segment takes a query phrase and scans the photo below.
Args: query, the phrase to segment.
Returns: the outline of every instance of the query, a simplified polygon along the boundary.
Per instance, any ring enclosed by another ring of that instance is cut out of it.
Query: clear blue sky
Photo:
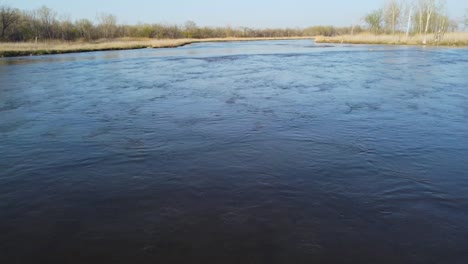
[[[75,1],[65,0],[0,0],[0,3],[7,4],[17,8],[30,10],[45,5],[57,11],[61,15],[65,15],[73,19],[80,18],[86,18],[94,20],[99,13],[111,13],[116,15],[121,23],[135,24],[139,22],[146,23],[169,23],[182,24],[188,20],[192,20],[201,26],[245,26],[261,28],[268,27],[304,27],[314,25],[334,25],[341,26],[353,24],[366,13],[383,5],[384,0],[359,0],[355,1],[349,0],[289,0],[285,1],[269,0],[142,0],[79,0]],[[449,15],[456,18],[461,18],[468,7],[468,0],[447,0]]]

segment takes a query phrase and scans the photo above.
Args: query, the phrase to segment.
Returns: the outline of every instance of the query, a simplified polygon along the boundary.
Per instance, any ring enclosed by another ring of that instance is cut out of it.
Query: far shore
[[[172,48],[179,47],[195,43],[210,42],[224,42],[247,41],[278,40],[284,40],[313,39],[312,37],[283,37],[281,38],[220,38],[198,39],[144,39],[125,38],[106,40],[102,40],[90,42],[70,42],[56,41],[40,42],[36,43],[32,42],[8,42],[0,43],[0,57],[7,57],[30,56],[55,54],[74,53],[99,51],[124,50],[151,48]]]
[[[214,42],[260,41],[273,40],[284,40],[315,39],[316,43],[366,44],[399,45],[422,45],[423,35],[418,35],[407,37],[403,34],[392,35],[384,34],[378,35],[366,33],[352,35],[343,35],[328,37],[323,36],[309,37],[251,38],[218,38],[196,39],[164,39],[130,38],[106,39],[89,42],[79,41],[65,42],[61,41],[31,42],[0,42],[0,57],[36,56],[41,55],[75,53],[101,51],[122,50],[153,48],[175,48],[195,43]],[[427,37],[427,46],[437,46],[468,47],[468,32],[458,32],[454,33],[446,33],[442,40],[438,42],[434,41],[435,37],[431,33]]]
[[[361,33],[363,34],[347,35],[342,35],[329,37],[321,36],[315,37],[315,42],[320,43],[367,44],[399,45],[423,45],[423,41],[424,35],[420,34],[406,37],[407,36],[403,33],[393,35],[387,34],[379,34]],[[468,47],[468,32],[454,32],[450,33],[446,33],[440,41],[436,42],[434,34],[428,34],[427,39],[426,46],[441,46],[464,47]]]

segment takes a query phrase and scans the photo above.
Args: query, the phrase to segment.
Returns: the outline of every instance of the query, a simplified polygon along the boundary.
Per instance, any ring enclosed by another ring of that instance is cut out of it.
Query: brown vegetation
[[[95,21],[87,19],[79,19],[74,21],[66,18],[62,18],[57,12],[45,6],[34,10],[22,10],[0,4],[0,41],[11,42],[22,42],[55,40],[68,41],[93,41],[101,39],[128,38],[182,39],[187,38],[196,39],[217,38],[240,37],[246,38],[259,37],[283,37],[304,36],[305,33],[303,29],[295,28],[270,28],[260,29],[244,27],[201,27],[192,21],[187,21],[184,25],[151,23],[133,25],[121,24],[116,16],[111,14],[100,14]]]
[[[118,18],[111,14],[100,14],[95,22],[87,19],[72,20],[62,18],[53,10],[44,6],[34,10],[23,10],[0,4],[0,57],[51,54],[108,50],[172,47],[177,47],[196,42],[249,40],[266,39],[284,39],[316,36],[316,42],[367,44],[414,44],[456,46],[468,46],[468,33],[456,32],[460,23],[449,18],[446,11],[445,0],[386,0],[383,7],[369,13],[361,20],[348,27],[315,26],[302,29],[298,28],[270,29],[257,29],[245,27],[199,27],[194,21],[187,21],[184,25],[150,24],[127,25],[118,23]],[[465,18],[465,29],[467,24],[467,18]]]
[[[271,40],[300,39],[308,39],[305,37],[288,37],[284,38],[219,38],[197,39],[164,39],[134,38],[124,38],[108,40],[102,40],[91,42],[75,42],[53,41],[41,42],[37,43],[31,42],[12,42],[0,43],[0,57],[26,56],[35,55],[58,54],[65,53],[88,52],[94,51],[115,50],[137,49],[148,48],[169,48],[178,47],[194,43],[205,42],[221,42],[244,41]]]
[[[405,45],[421,45],[425,37],[424,34],[419,34],[407,37],[403,34],[396,35],[384,34],[380,34],[380,35],[368,33],[360,33],[362,34],[350,35],[345,35],[330,37],[320,36],[315,38],[316,43],[338,43],[361,44],[382,44]],[[456,32],[452,33],[445,33],[443,40],[436,41],[436,34],[428,34],[427,39],[427,45],[440,46],[468,46],[468,32]]]

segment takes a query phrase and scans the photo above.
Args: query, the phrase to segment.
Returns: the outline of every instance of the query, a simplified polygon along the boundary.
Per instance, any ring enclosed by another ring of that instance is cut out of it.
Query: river
[[[316,44],[309,40],[218,43],[201,43],[173,49],[149,49],[0,59],[0,263],[422,263],[468,263],[468,49]]]

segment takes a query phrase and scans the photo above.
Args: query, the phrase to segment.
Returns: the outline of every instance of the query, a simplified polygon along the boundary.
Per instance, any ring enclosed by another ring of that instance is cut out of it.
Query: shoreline
[[[423,35],[418,35],[412,36],[407,39],[404,35],[394,35],[396,36],[385,34],[379,35],[364,33],[365,34],[349,35],[343,35],[330,37],[318,36],[314,39],[316,43],[345,44],[358,44],[381,45],[397,45],[418,46],[439,47],[464,48],[468,47],[468,32],[457,32],[453,33],[446,33],[443,39],[439,42],[433,42],[435,38],[433,34],[427,34],[427,44],[422,44]]]
[[[109,40],[100,40],[92,42],[65,42],[55,41],[34,43],[28,42],[0,42],[0,58],[35,56],[52,55],[74,53],[83,53],[103,51],[133,50],[142,49],[175,48],[197,43],[224,42],[239,42],[258,41],[281,40],[313,40],[317,43],[344,44],[394,45],[421,46],[435,47],[460,48],[468,48],[468,32],[461,32],[457,33],[447,33],[445,38],[439,43],[432,43],[433,35],[428,35],[428,44],[422,45],[422,35],[413,36],[406,41],[401,36],[365,34],[349,35],[344,35],[329,37],[322,36],[310,37],[277,37],[255,38],[218,38],[196,39],[143,39],[125,38]]]
[[[313,37],[274,37],[270,38],[220,38],[198,39],[126,39],[104,40],[93,42],[50,42],[30,43],[26,42],[12,43],[13,42],[0,43],[0,58],[49,55],[73,53],[82,53],[102,51],[125,50],[131,50],[151,48],[153,49],[164,48],[175,48],[197,43],[222,42],[234,42],[257,41],[280,40],[295,40],[308,39],[313,40]]]

